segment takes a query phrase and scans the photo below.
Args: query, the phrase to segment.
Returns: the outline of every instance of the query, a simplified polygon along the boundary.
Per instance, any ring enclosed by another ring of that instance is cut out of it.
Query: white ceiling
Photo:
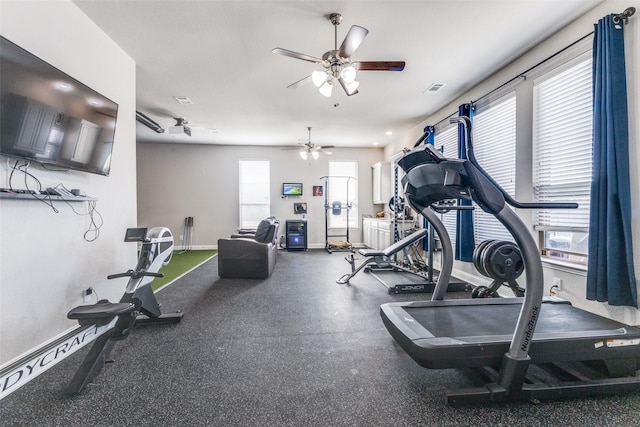
[[[371,147],[375,141],[382,147],[393,139],[384,133],[391,130],[397,136],[418,123],[603,0],[542,0],[320,1],[216,1],[74,0],[80,8],[137,62],[137,109],[166,128],[176,123],[171,117],[185,117],[194,128],[192,137],[156,133],[137,123],[137,139],[141,141],[258,145],[294,145],[308,138],[306,126],[312,126],[311,142],[346,147]],[[349,98],[339,89],[331,99],[320,95],[312,83],[292,90],[287,86],[319,68],[316,64],[270,53],[273,48],[279,47],[317,57],[334,48],[334,28],[325,16],[333,12],[340,12],[344,18],[338,29],[338,46],[352,25],[360,25],[370,32],[351,59],[368,61],[403,60],[406,66],[403,72],[361,71],[359,93]],[[446,83],[443,89],[427,96],[422,92],[432,83]],[[194,104],[181,106],[173,96],[188,96]]]

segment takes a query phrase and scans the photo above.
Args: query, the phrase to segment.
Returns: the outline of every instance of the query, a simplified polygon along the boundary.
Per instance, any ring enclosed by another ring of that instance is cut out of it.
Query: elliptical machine
[[[108,279],[125,277],[129,278],[124,294],[118,303],[101,300],[94,304],[75,307],[67,314],[67,318],[77,320],[81,326],[93,326],[97,327],[113,324],[107,331],[98,337],[83,361],[66,390],[66,394],[73,395],[80,393],[100,372],[116,342],[126,338],[135,324],[179,323],[184,315],[180,312],[163,315],[150,285],[154,278],[163,276],[158,270],[169,263],[173,255],[174,241],[171,231],[164,227],[148,228],[128,228],[125,235],[124,242],[142,242],[138,260],[135,270],[109,275]]]

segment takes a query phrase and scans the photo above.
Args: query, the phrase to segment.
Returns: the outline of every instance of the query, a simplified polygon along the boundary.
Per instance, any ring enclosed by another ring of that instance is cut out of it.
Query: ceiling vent
[[[189,104],[193,104],[193,103],[188,97],[184,96],[174,96],[174,99],[179,103],[185,105]]]
[[[431,94],[437,92],[441,89],[447,84],[445,83],[432,83],[428,88],[423,91],[423,94]]]

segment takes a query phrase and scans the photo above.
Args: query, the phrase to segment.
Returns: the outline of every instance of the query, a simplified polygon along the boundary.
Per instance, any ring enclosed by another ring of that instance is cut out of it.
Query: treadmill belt
[[[489,310],[486,305],[471,305],[432,307],[425,308],[417,307],[404,307],[404,310],[435,337],[449,337],[453,338],[487,336],[512,336],[514,331],[521,306],[520,304],[493,304]],[[534,335],[584,332],[589,334],[620,329],[627,325],[576,308],[567,304],[542,304],[541,313],[538,320]]]

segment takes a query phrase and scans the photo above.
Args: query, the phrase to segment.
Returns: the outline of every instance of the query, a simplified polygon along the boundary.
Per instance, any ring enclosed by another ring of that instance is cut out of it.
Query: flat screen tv
[[[284,196],[299,196],[303,195],[303,187],[302,183],[283,183],[283,187],[282,194]]]
[[[3,37],[0,38],[0,155],[39,163],[57,170],[71,169],[109,176],[118,108],[117,104]]]

